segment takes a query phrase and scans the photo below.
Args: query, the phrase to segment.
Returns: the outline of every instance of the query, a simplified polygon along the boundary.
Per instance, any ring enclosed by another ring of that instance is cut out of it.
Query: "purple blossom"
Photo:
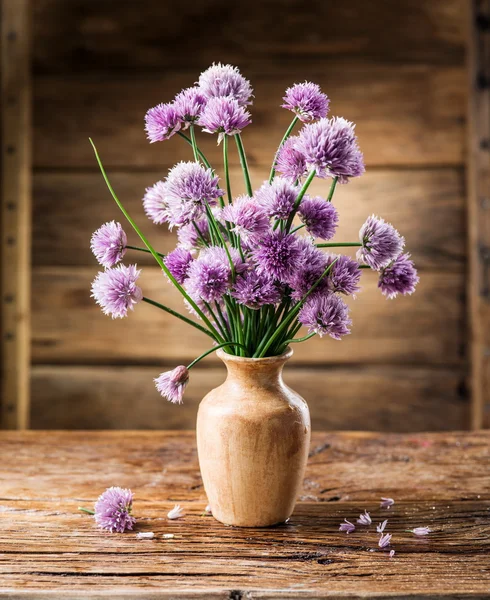
[[[378,533],[382,534],[388,522],[388,520],[384,520],[383,522],[377,525],[376,530]]]
[[[180,130],[181,124],[179,116],[173,103],[162,103],[148,110],[146,114],[145,119],[147,136],[151,143],[167,140]]]
[[[372,521],[372,520],[369,513],[365,510],[364,513],[361,514],[357,520],[357,524],[358,523],[362,525],[371,525]]]
[[[183,284],[186,279],[189,268],[193,260],[191,252],[183,248],[178,247],[167,255],[165,259],[165,263],[170,272],[179,284]]]
[[[382,508],[390,509],[395,503],[394,499],[382,497],[381,499],[380,506]]]
[[[318,196],[313,198],[307,197],[303,198],[299,207],[298,212],[302,221],[305,224],[307,232],[314,237],[320,238],[324,240],[329,240],[334,237],[339,219],[337,211],[333,204]]]
[[[160,374],[159,377],[154,379],[155,384],[157,389],[162,396],[174,404],[182,404],[182,400],[185,389],[189,380],[189,372],[187,368],[181,365],[170,371]]]
[[[291,277],[298,266],[301,259],[301,253],[297,239],[294,235],[288,234],[277,230],[271,232],[264,236],[260,245],[255,248],[252,253],[257,265],[257,272],[263,273],[272,278],[275,278],[283,282],[288,282]]]
[[[348,519],[344,519],[344,522],[340,524],[339,530],[348,534],[353,532],[354,530],[355,532],[355,525],[347,520]]]
[[[102,528],[112,532],[122,533],[126,530],[132,530],[135,523],[136,519],[130,514],[132,510],[133,494],[131,490],[118,487],[110,487],[104,493],[100,495],[95,505],[95,512],[94,517],[97,524]]]
[[[381,549],[385,549],[386,548],[390,545],[392,537],[392,534],[387,533],[381,535],[379,541],[378,540],[378,545]]]
[[[291,297],[296,300],[301,300],[303,297],[322,276],[328,266],[327,261],[327,255],[316,247],[308,238],[300,238],[298,241],[298,246],[300,250],[300,256],[295,269],[287,283],[292,288]],[[325,286],[321,281],[315,290],[321,291]]]
[[[167,205],[170,226],[187,224],[204,215],[206,205],[212,206],[216,203],[216,199],[223,195],[224,191],[218,187],[218,178],[211,169],[204,167],[196,162],[180,162],[171,169],[164,183],[164,198]]]
[[[237,67],[231,65],[213,64],[213,65],[203,72],[199,78],[198,85],[202,93],[208,100],[217,97],[228,97],[236,100],[240,106],[245,106],[252,103],[250,99],[254,95],[249,81],[243,77]]]
[[[251,123],[251,114],[233,98],[223,97],[209,99],[199,118],[198,124],[203,127],[203,131],[211,134],[218,133],[218,145],[226,135],[233,135],[238,134],[247,126]]]
[[[422,527],[418,527],[411,530],[408,530],[412,533],[417,536],[425,536],[430,534],[432,530],[428,527],[424,526]]]
[[[108,269],[103,272],[99,272],[92,284],[92,292],[91,296],[95,299],[96,303],[101,306],[103,314],[112,315],[112,318],[122,318],[127,316],[129,309],[133,310],[135,305],[143,299],[142,289],[135,284],[141,272],[136,265],[132,265],[126,266],[121,264],[114,268]]]
[[[314,294],[307,299],[301,309],[298,316],[298,321],[307,327],[310,333],[315,332],[321,337],[328,335],[334,339],[340,340],[342,336],[346,335],[350,333],[349,326],[353,323],[348,315],[349,310],[347,305],[335,294],[330,293],[326,294]]]
[[[366,221],[360,229],[359,236],[362,246],[357,253],[357,258],[375,270],[379,270],[386,266],[400,255],[404,246],[405,240],[391,224],[385,222],[382,218],[371,215]]]
[[[276,177],[271,184],[266,180],[255,194],[255,199],[269,217],[273,218],[286,220],[290,215],[299,192],[299,188],[284,178]]]
[[[202,248],[211,243],[211,240],[209,232],[209,225],[206,218],[202,218],[181,227],[176,231],[180,247],[190,251]]]
[[[307,165],[305,155],[297,148],[298,136],[294,136],[287,139],[285,143],[280,148],[276,157],[275,166],[276,171],[283,175],[283,177],[292,182],[295,182],[302,179],[307,174]]]
[[[395,298],[400,293],[403,295],[412,294],[419,280],[413,261],[410,260],[410,254],[400,254],[396,259],[381,270],[378,285],[384,295],[391,299]]]
[[[272,279],[263,273],[257,273],[253,271],[247,271],[241,276],[237,278],[231,295],[241,304],[255,310],[260,308],[265,305],[273,305],[279,303],[282,298],[281,292],[279,288]]]
[[[259,240],[263,235],[269,231],[269,220],[263,209],[254,199],[244,195],[235,199],[232,204],[226,206],[221,213],[221,218],[230,223],[234,224],[232,230],[246,242],[251,242],[255,240]]]
[[[361,276],[361,271],[357,262],[345,255],[340,255],[328,254],[327,265],[333,264],[328,276],[329,289],[334,292],[342,293],[346,295],[352,295],[359,291],[359,283]]]
[[[126,252],[127,241],[127,237],[120,223],[116,223],[114,220],[103,225],[93,233],[90,244],[93,253],[101,265],[107,268],[113,267],[122,260]]]
[[[294,85],[286,90],[282,107],[295,113],[302,122],[307,122],[326,117],[330,102],[327,96],[323,93],[318,85],[310,82],[305,82]]]
[[[315,169],[317,176],[321,178],[332,177],[338,177],[339,183],[347,183],[350,177],[357,177],[363,174],[364,170],[363,156],[359,149],[354,129],[354,124],[340,117],[329,119],[324,118],[317,122],[305,125],[299,134],[296,147],[305,157],[307,166],[311,169]]]
[[[165,184],[161,181],[157,181],[153,186],[146,188],[145,194],[143,198],[143,205],[145,213],[148,217],[151,220],[156,224],[162,224],[168,220],[168,207],[165,198]]]
[[[181,123],[184,129],[188,129],[189,125],[195,123],[198,119],[206,102],[206,98],[198,87],[190,87],[183,90],[175,97],[174,106],[177,116]]]

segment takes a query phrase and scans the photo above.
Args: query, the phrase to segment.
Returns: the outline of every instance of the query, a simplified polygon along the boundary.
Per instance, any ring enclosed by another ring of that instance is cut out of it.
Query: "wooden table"
[[[3,432],[0,438],[0,597],[13,599],[90,598],[239,599],[401,597],[490,598],[490,432],[472,433],[388,435],[361,433],[314,433],[309,466],[300,502],[289,524],[260,530],[227,528],[204,513],[206,499],[199,473],[193,432]],[[91,507],[99,494],[112,484],[131,488],[135,494],[134,513],[138,518],[137,531],[155,532],[154,540],[136,540],[136,533],[114,534],[98,531],[91,516],[78,512],[78,505]],[[345,517],[352,521],[366,508],[372,515],[373,526],[359,528],[350,535],[339,532],[339,524]],[[387,531],[393,534],[394,558],[377,548],[376,524],[388,517]],[[184,519],[168,521],[165,513],[177,502],[186,509]],[[434,532],[420,539],[405,530],[428,525]],[[395,498],[396,504],[389,510],[378,507],[381,495]],[[175,534],[173,539],[162,538],[165,533]]]

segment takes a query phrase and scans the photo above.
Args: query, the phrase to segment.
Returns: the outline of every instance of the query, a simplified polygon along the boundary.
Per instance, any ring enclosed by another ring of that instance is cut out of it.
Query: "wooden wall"
[[[189,151],[178,138],[155,146],[144,140],[143,117],[148,107],[170,99],[215,60],[236,63],[256,88],[252,124],[243,134],[255,186],[264,178],[290,115],[277,107],[286,86],[306,79],[318,82],[331,98],[331,112],[355,121],[367,164],[366,176],[338,189],[335,200],[342,217],[339,240],[353,239],[368,213],[379,213],[402,229],[422,279],[416,295],[390,302],[379,295],[374,277],[366,273],[362,292],[352,304],[353,334],[341,342],[316,339],[298,348],[285,376],[288,383],[309,399],[315,428],[374,429],[400,431],[467,428],[470,405],[466,387],[465,211],[465,131],[466,97],[464,0],[351,0],[347,2],[284,0],[247,1],[203,0],[198,1],[36,0],[33,4],[34,17],[33,84],[34,129],[32,321],[32,427],[37,428],[193,427],[199,398],[225,376],[215,357],[194,371],[184,407],[174,407],[159,398],[151,378],[168,367],[185,362],[207,347],[206,340],[144,304],[123,322],[104,317],[89,297],[89,286],[98,268],[88,248],[90,234],[104,221],[120,217],[97,170],[87,137],[93,137],[120,198],[164,252],[174,244],[173,236],[147,222],[140,203],[145,187],[160,179],[177,160],[190,158]],[[142,258],[144,294],[177,306],[181,303],[148,259]],[[220,167],[220,152],[211,137],[201,136],[207,155]],[[234,156],[233,189],[242,189],[238,163]]]

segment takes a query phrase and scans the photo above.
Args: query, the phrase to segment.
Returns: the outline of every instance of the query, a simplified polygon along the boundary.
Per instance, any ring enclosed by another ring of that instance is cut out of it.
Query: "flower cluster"
[[[361,227],[358,242],[336,244],[334,240],[339,224],[339,215],[333,199],[337,183],[345,184],[364,173],[364,163],[353,123],[341,117],[328,115],[330,100],[315,83],[307,82],[293,85],[285,91],[282,107],[292,112],[294,117],[276,152],[269,178],[253,187],[240,132],[251,123],[252,86],[236,67],[217,63],[202,73],[195,85],[182,90],[172,101],[151,108],[144,119],[149,142],[163,142],[177,134],[192,147],[193,159],[171,167],[166,177],[147,188],[143,198],[143,210],[153,223],[177,230],[177,247],[165,256],[155,250],[133,221],[129,220],[145,247],[128,246],[127,236],[120,224],[113,221],[102,226],[92,236],[91,249],[103,268],[92,284],[92,295],[105,313],[115,318],[125,317],[143,299],[210,336],[215,346],[191,363],[162,374],[154,380],[158,391],[169,400],[180,405],[192,366],[217,347],[241,356],[259,358],[282,354],[291,341],[303,341],[315,335],[340,340],[352,330],[348,299],[359,292],[362,268],[377,271],[380,292],[388,298],[413,293],[419,278],[409,254],[404,252],[405,240],[392,225],[372,214]],[[169,282],[177,288],[192,318],[144,297],[137,283],[140,271],[135,264],[120,264],[128,250],[151,252]],[[221,181],[198,144],[198,131],[217,136],[218,144],[223,140],[224,176]],[[245,181],[245,193],[232,193],[228,163],[229,139],[234,138]],[[324,195],[313,195],[309,188],[314,179],[330,180]],[[356,257],[333,252],[346,245],[358,248]],[[348,532],[356,527],[348,521],[341,526]],[[370,518],[367,512],[357,522],[365,525]],[[296,337],[303,326],[305,336]]]

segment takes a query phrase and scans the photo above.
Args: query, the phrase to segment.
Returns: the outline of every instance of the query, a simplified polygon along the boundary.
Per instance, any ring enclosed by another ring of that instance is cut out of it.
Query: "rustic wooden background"
[[[145,187],[160,179],[177,160],[189,158],[189,149],[178,139],[153,146],[146,141],[142,121],[147,108],[170,98],[184,86],[191,85],[213,60],[236,63],[254,85],[253,125],[243,133],[255,186],[264,178],[278,142],[291,116],[277,107],[286,86],[307,79],[319,83],[331,99],[331,112],[355,121],[368,169],[364,177],[338,189],[335,201],[342,215],[340,239],[354,238],[366,215],[378,212],[402,230],[422,278],[416,295],[390,302],[378,294],[375,277],[365,274],[362,294],[352,303],[353,335],[341,342],[316,339],[296,349],[285,380],[309,400],[315,429],[364,429],[397,431],[463,429],[469,426],[468,370],[466,189],[465,184],[467,92],[465,0],[351,0],[347,2],[283,0],[256,2],[213,0],[190,1],[38,0],[32,3],[33,169],[32,295],[32,428],[193,428],[197,404],[204,392],[224,378],[224,370],[213,356],[193,373],[184,406],[174,407],[159,398],[151,378],[169,367],[186,362],[208,346],[206,340],[145,304],[123,321],[105,318],[89,297],[89,286],[98,269],[89,249],[90,234],[104,221],[120,218],[97,169],[87,137],[94,138],[119,197],[163,251],[172,247],[174,237],[146,220],[140,203]],[[180,302],[148,259],[142,258],[144,294],[180,307]],[[201,135],[207,155],[220,166],[220,153],[210,136]],[[234,190],[241,189],[237,160],[234,156]]]

